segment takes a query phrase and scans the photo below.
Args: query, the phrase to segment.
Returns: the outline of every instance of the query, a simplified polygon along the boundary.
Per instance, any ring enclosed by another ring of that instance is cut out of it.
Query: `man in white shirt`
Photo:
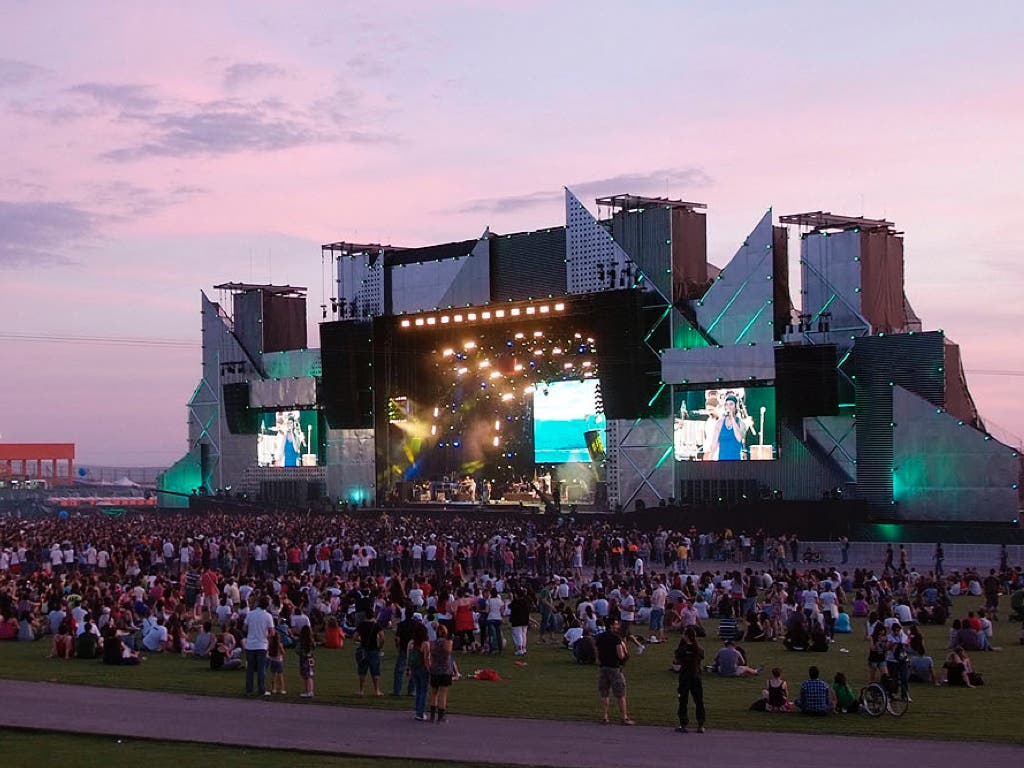
[[[253,676],[256,675],[259,695],[264,696],[271,695],[266,689],[265,665],[270,634],[275,631],[273,618],[267,610],[270,604],[269,596],[264,595],[259,598],[258,607],[248,613],[245,619],[246,638],[244,638],[246,659],[246,695],[251,695],[253,691]]]
[[[651,594],[650,628],[651,633],[650,642],[662,643],[666,640],[664,626],[665,610],[668,594],[666,587],[661,583],[660,579],[655,578],[654,583],[654,588]]]

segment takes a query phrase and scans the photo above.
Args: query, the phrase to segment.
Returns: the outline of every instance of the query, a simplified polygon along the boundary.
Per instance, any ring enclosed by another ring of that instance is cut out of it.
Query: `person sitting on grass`
[[[104,664],[113,665],[137,665],[142,661],[138,654],[126,647],[119,637],[117,629],[112,624],[108,624],[103,631],[103,644],[102,659]]]
[[[771,669],[771,677],[768,681],[766,689],[761,692],[765,702],[765,710],[769,712],[782,713],[795,711],[796,707],[789,699],[788,684],[782,676],[782,670],[778,666]]]
[[[212,647],[209,655],[211,671],[231,671],[241,669],[243,665],[242,658],[242,649],[236,646],[236,640],[229,631],[222,632]]]
[[[968,653],[961,647],[956,647],[948,656],[944,666],[946,673],[948,685],[961,687],[974,688],[981,683],[976,681],[981,675],[975,675]]]
[[[832,688],[826,683],[820,679],[820,672],[817,666],[811,666],[808,670],[809,679],[801,685],[800,692],[795,704],[800,711],[807,715],[828,715],[836,709],[836,696]]]
[[[735,647],[733,640],[727,639],[723,646],[716,655],[713,668],[715,673],[724,677],[750,677],[758,675],[762,669],[748,666],[744,654]]]
[[[191,658],[201,659],[208,658],[214,644],[215,637],[212,631],[212,622],[208,620],[203,622],[202,627],[192,644]]]
[[[62,658],[67,660],[73,657],[74,653],[74,639],[71,633],[71,618],[64,618],[60,623],[57,631],[53,636],[53,643],[50,658]]]
[[[835,701],[836,712],[841,713],[857,714],[859,711],[859,703],[858,696],[849,685],[846,677],[843,672],[836,672],[832,686],[832,690],[834,695]]]

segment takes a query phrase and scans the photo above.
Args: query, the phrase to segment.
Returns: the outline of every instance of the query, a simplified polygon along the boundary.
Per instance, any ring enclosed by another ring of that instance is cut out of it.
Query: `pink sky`
[[[892,219],[906,233],[907,293],[928,329],[940,328],[961,345],[972,391],[983,416],[1011,433],[1024,434],[1020,325],[1024,88],[1018,41],[1024,25],[1019,3],[989,3],[981,15],[955,3],[859,4],[856,13],[815,3],[647,4],[438,3],[173,5],[159,8],[100,2],[54,9],[30,3],[8,3],[0,36],[0,316],[7,371],[0,393],[0,440],[74,441],[85,462],[162,466],[185,450],[186,403],[198,378],[199,291],[232,279],[309,285],[312,333],[321,299],[320,243],[344,238],[416,245],[563,223],[561,185],[608,193],[666,194],[709,203],[709,257],[724,264],[767,207],[779,214],[818,209]],[[11,334],[175,340],[182,346],[13,339]]]

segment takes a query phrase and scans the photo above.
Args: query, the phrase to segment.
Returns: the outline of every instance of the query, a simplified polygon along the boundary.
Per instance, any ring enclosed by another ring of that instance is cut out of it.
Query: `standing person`
[[[401,696],[403,682],[406,677],[407,659],[407,649],[412,638],[415,625],[420,623],[412,618],[411,606],[407,606],[404,612],[404,618],[396,625],[395,634],[395,646],[397,652],[394,671],[392,696]],[[411,679],[406,692],[412,693]]]
[[[422,622],[414,621],[411,638],[406,649],[407,663],[406,674],[409,678],[409,685],[414,692],[415,700],[415,720],[420,721],[426,721],[425,711],[430,675],[429,670],[431,661],[430,652],[431,646],[426,626]]]
[[[271,636],[269,641],[267,653],[267,665],[271,675],[271,693],[281,695],[286,694],[284,679],[284,671],[285,649],[279,634],[275,631]]]
[[[502,624],[502,616],[504,612],[505,605],[496,588],[492,588],[489,593],[489,597],[486,601],[486,626],[488,641],[488,654],[501,654],[503,649]]]
[[[840,537],[839,542],[840,540],[841,555],[842,557],[841,564],[846,565],[848,562],[849,546],[850,546],[848,537],[844,535]]]
[[[887,639],[888,648],[886,659],[889,675],[899,682],[901,697],[908,702],[912,701],[909,694],[909,637],[903,632],[900,624],[894,621],[890,628],[890,633]]]
[[[937,578],[943,576],[943,568],[944,552],[941,542],[936,544],[934,557],[935,561],[935,575]]]
[[[257,607],[246,615],[244,623],[246,630],[245,644],[246,666],[246,674],[245,693],[250,696],[253,692],[253,678],[255,674],[259,696],[269,696],[270,692],[266,690],[266,660],[270,637],[276,634],[273,618],[268,611],[270,604],[269,596],[264,595],[259,598]]]
[[[598,689],[602,707],[601,723],[607,724],[609,720],[610,695],[615,695],[622,725],[635,725],[634,721],[628,717],[626,693],[626,681],[622,670],[629,657],[627,646],[621,635],[622,628],[618,619],[611,621],[608,629],[597,636],[596,640],[599,669]]]
[[[367,616],[357,627],[356,634],[359,641],[359,645],[355,653],[359,683],[358,695],[363,697],[367,672],[371,676],[376,697],[384,696],[380,686],[381,664],[381,649],[384,633],[380,625],[371,616]]]
[[[894,551],[891,543],[886,545],[885,558],[883,569],[883,574],[886,575],[890,574],[894,569],[893,563],[894,557]]]
[[[665,630],[665,611],[669,592],[659,578],[655,577],[653,590],[650,597],[651,603],[649,626],[651,633],[649,641],[653,643],[662,643],[666,641]]]
[[[551,632],[554,607],[553,596],[550,589],[550,584],[554,582],[552,578],[547,585],[543,586],[538,594],[538,607],[540,614],[539,639],[542,644],[548,642],[548,636]]]
[[[509,605],[510,623],[513,641],[515,648],[515,655],[524,656],[527,652],[527,632],[529,624],[529,618],[530,608],[525,589],[519,588],[515,593],[513,598]]]
[[[431,694],[430,722],[447,723],[447,707],[448,691],[455,677],[455,669],[453,653],[453,644],[444,625],[438,625],[437,630],[437,639],[429,644],[429,662]]]
[[[688,697],[693,696],[698,733],[704,733],[706,716],[703,694],[702,671],[704,652],[698,641],[695,626],[688,626],[685,631],[675,652],[675,661],[679,666],[678,693],[678,711],[679,727],[675,730],[680,733],[688,733]]]
[[[315,660],[314,655],[315,643],[310,624],[302,625],[299,636],[298,649],[299,672],[304,684],[304,690],[299,697],[312,698],[314,694]]]

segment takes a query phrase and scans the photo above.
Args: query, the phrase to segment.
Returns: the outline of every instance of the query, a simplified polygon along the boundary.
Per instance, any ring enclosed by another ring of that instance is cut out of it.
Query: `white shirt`
[[[659,585],[653,592],[651,596],[651,605],[652,609],[664,609],[667,601],[668,592],[664,585],[659,584]]]
[[[246,614],[245,625],[247,631],[246,640],[246,650],[267,650],[269,645],[269,633],[274,630],[274,624],[273,617],[266,611],[261,608],[257,608]]]

